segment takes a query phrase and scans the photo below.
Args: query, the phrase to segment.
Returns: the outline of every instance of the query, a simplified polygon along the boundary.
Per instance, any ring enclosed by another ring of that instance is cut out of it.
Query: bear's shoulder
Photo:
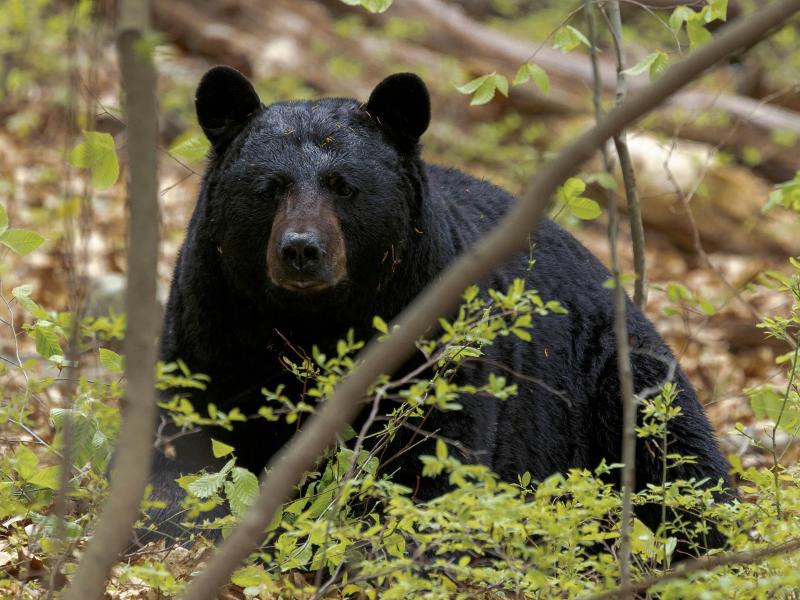
[[[451,231],[454,236],[461,238],[464,249],[488,233],[519,200],[509,192],[488,181],[474,177],[455,168],[429,164],[425,164],[429,185],[429,200],[441,218],[452,224]],[[534,276],[540,273],[545,280],[555,280],[561,289],[567,291],[575,287],[583,289],[600,288],[609,276],[609,271],[576,237],[549,218],[543,218],[532,239],[529,255],[535,259]],[[522,255],[510,264],[525,262]],[[604,290],[601,296],[610,296],[609,290]],[[527,271],[527,265],[520,273]],[[508,265],[500,269],[509,269]]]

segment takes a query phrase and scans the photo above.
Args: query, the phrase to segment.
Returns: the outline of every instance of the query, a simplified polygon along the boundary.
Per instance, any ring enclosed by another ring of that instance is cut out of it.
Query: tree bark
[[[156,296],[156,269],[158,246],[157,115],[155,97],[155,74],[150,50],[145,46],[149,23],[149,4],[140,0],[121,0],[119,4],[118,31],[118,52],[130,134],[128,140],[129,170],[128,188],[129,216],[129,241],[126,307],[128,322],[125,343],[127,390],[109,497],[105,504],[94,534],[64,596],[65,600],[88,600],[102,597],[108,573],[129,540],[132,526],[139,514],[139,507],[148,478],[156,416],[154,370],[159,323]]]

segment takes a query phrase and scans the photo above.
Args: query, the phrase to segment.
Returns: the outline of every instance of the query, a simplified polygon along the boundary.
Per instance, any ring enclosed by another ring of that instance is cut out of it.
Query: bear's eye
[[[267,181],[264,192],[267,197],[273,198],[285,192],[290,186],[291,182],[287,176],[278,174],[270,177]]]
[[[356,195],[356,189],[348,183],[344,178],[337,174],[332,174],[328,176],[327,175],[325,183],[328,188],[338,197],[344,199],[350,199]]]

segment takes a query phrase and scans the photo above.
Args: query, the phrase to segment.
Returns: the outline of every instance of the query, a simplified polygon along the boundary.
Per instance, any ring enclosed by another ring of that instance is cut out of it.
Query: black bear
[[[201,191],[175,269],[163,330],[162,360],[183,359],[193,371],[211,376],[206,391],[191,394],[195,409],[204,414],[209,402],[226,411],[235,406],[252,416],[264,402],[261,390],[286,385],[284,394],[298,399],[303,391],[279,358],[315,344],[328,353],[350,328],[364,341],[373,335],[373,316],[394,317],[456,258],[495,224],[516,200],[503,190],[453,169],[429,165],[421,160],[419,140],[430,123],[430,101],[422,79],[409,73],[394,74],[377,85],[366,103],[344,98],[262,104],[249,81],[233,68],[214,67],[201,79],[196,96],[197,119],[213,147]],[[612,292],[602,286],[610,274],[588,250],[555,223],[545,220],[533,237],[535,264],[531,270],[528,254],[515,257],[479,285],[505,291],[515,278],[522,278],[546,300],[557,299],[568,312],[536,319],[531,343],[507,337],[491,349],[495,365],[473,362],[460,373],[461,379],[481,386],[499,363],[518,387],[518,395],[505,400],[480,396],[460,398],[461,411],[433,412],[425,426],[473,451],[475,458],[509,481],[528,470],[535,480],[572,467],[594,468],[601,459],[620,461],[621,413],[613,323]],[[692,387],[648,319],[629,302],[627,319],[636,391],[662,385],[672,372],[683,414],[670,423],[672,451],[695,456],[697,461],[672,470],[669,476],[727,481],[727,467]],[[173,482],[180,474],[218,465],[211,454],[210,437],[235,445],[239,463],[257,473],[297,428],[256,418],[235,424],[233,431],[205,429],[173,438],[169,453],[156,452],[153,481],[155,494],[169,504],[159,517],[161,532],[176,534],[181,493]],[[424,501],[446,490],[445,481],[420,477],[419,454],[433,454],[430,439],[392,463],[395,478],[415,490],[415,497]],[[638,486],[661,481],[660,458],[639,444],[636,477]],[[657,526],[656,514],[645,510],[640,515],[650,526]],[[175,432],[167,422],[164,437]]]

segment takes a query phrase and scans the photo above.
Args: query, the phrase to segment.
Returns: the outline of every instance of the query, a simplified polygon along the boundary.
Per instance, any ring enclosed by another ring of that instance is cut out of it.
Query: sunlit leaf
[[[124,372],[124,358],[115,352],[107,348],[101,348],[98,350],[100,363],[111,373],[120,374]]]
[[[505,76],[495,73],[490,73],[472,80],[460,86],[456,86],[456,89],[463,94],[473,94],[470,105],[482,105],[487,103],[493,99],[497,90],[506,97],[508,94],[508,81]]]
[[[513,85],[519,85],[532,80],[545,96],[549,93],[550,85],[549,75],[538,65],[531,63],[525,63],[519,67],[513,81]]]
[[[231,482],[227,482],[225,487],[226,495],[232,511],[234,515],[243,515],[248,509],[257,500],[259,493],[259,484],[258,479],[253,473],[246,469],[238,467],[234,467],[231,472]]]
[[[373,13],[380,13],[384,12],[390,8],[394,0],[340,0],[345,4],[352,6],[361,6]]]
[[[624,73],[632,75],[639,75],[647,71],[651,80],[655,79],[665,70],[668,61],[668,57],[666,53],[659,51],[649,54],[635,65],[625,70]]]
[[[53,490],[59,489],[60,485],[60,466],[50,466],[42,469],[38,469],[36,473],[27,482],[36,486]]]
[[[212,438],[211,442],[212,446],[212,453],[215,458],[220,458],[228,455],[232,453],[235,449],[234,447],[224,443]]]
[[[90,169],[93,188],[100,191],[111,187],[117,180],[119,176],[119,166],[114,139],[110,134],[96,131],[84,131],[84,141],[76,145],[70,153],[69,161],[74,167]]]
[[[207,155],[210,148],[210,143],[204,135],[190,133],[183,135],[177,139],[175,143],[169,148],[169,153],[174,156],[190,162],[198,162],[204,159]]]
[[[0,243],[6,246],[14,252],[22,256],[28,255],[40,246],[44,242],[45,238],[34,231],[22,229],[6,229],[0,236]]]
[[[602,210],[598,203],[590,198],[582,197],[572,199],[568,205],[568,207],[571,213],[576,217],[583,220],[590,220],[598,218],[602,214]]]
[[[574,27],[569,25],[558,28],[554,36],[554,48],[562,50],[562,52],[569,52],[582,44],[588,47],[592,47],[587,37]]]

